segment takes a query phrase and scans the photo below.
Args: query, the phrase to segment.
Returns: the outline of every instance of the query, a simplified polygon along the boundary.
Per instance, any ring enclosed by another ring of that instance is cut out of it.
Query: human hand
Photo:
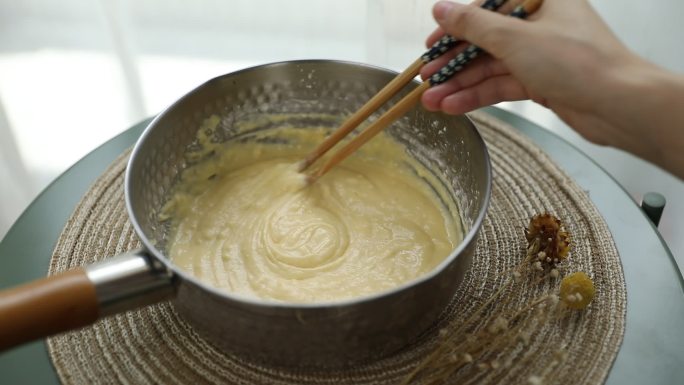
[[[440,110],[452,114],[458,114],[502,101],[531,99],[552,109],[563,119],[594,142],[604,142],[601,137],[594,136],[585,126],[594,127],[596,116],[591,112],[601,109],[602,102],[591,96],[596,92],[590,88],[604,82],[607,70],[628,65],[635,58],[614,36],[585,0],[573,1],[547,0],[538,12],[525,21],[503,16],[468,5],[440,2],[434,6],[434,15],[441,28],[432,35],[430,40],[445,32],[478,45],[492,56],[480,58],[445,84],[436,86],[425,92],[422,101],[428,110]],[[445,64],[450,58],[446,56],[425,65],[421,72],[423,76],[429,75]]]
[[[585,0],[546,0],[540,9],[527,20],[515,19],[478,8],[476,4],[465,5],[441,1],[434,6],[433,14],[440,27],[428,38],[428,46],[443,34],[447,33],[479,46],[490,54],[477,59],[447,82],[431,88],[423,94],[422,101],[427,110],[439,110],[452,114],[459,114],[502,101],[530,99],[551,109],[562,119],[587,139],[595,143],[619,147],[656,163],[677,173],[676,168],[684,169],[683,160],[662,159],[663,146],[671,146],[673,141],[648,140],[646,130],[652,127],[673,95],[684,96],[684,81],[636,56],[621,43]],[[446,54],[422,67],[421,74],[425,79],[444,65],[453,55]],[[684,145],[684,139],[676,132],[664,132],[661,138],[675,138],[680,145]],[[668,93],[666,84],[679,83],[680,89]],[[684,122],[681,112],[676,118]],[[673,168],[672,161],[681,163]],[[651,95],[644,99],[644,92]]]

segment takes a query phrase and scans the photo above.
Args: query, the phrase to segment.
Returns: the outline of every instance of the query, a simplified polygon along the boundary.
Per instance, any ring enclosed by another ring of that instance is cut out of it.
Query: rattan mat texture
[[[544,376],[544,384],[598,384],[604,382],[621,345],[625,329],[626,291],[620,259],[608,228],[587,194],[571,179],[539,148],[509,125],[481,112],[470,114],[488,145],[494,174],[491,204],[482,228],[474,260],[441,325],[467,317],[507,279],[508,271],[524,257],[526,242],[522,231],[531,216],[547,211],[559,217],[572,235],[573,244],[570,259],[563,264],[563,271],[585,271],[593,280],[598,292],[590,307],[558,323],[540,325],[525,348],[509,351],[509,365],[487,370],[466,367],[449,378],[448,383],[505,384],[526,384],[535,373],[544,372],[556,351],[561,347],[567,357]],[[289,370],[273,368],[247,361],[240,357],[220,352],[195,332],[175,311],[171,303],[162,303],[100,320],[92,326],[47,339],[49,354],[61,381],[66,384],[214,384],[397,384],[435,347],[439,340],[438,325],[414,344],[391,356],[349,369],[326,372],[310,372],[303,368]],[[92,186],[82,199],[64,228],[52,256],[49,274],[85,265],[140,246],[126,213],[122,188],[128,152],[121,155]],[[552,286],[528,285],[509,295],[522,305]]]

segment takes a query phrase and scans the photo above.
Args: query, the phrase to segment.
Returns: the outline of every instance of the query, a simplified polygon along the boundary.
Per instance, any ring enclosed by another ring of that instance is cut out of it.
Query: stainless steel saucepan
[[[355,63],[321,60],[308,60],[268,64],[217,77],[191,91],[154,119],[139,139],[132,153],[125,176],[125,194],[128,213],[144,249],[4,291],[0,295],[0,349],[6,349],[25,342],[89,324],[102,317],[171,298],[176,309],[196,330],[220,349],[240,354],[250,359],[285,365],[325,367],[342,366],[390,353],[413,341],[430,327],[449,303],[471,261],[478,233],[489,201],[491,180],[490,164],[484,142],[469,119],[428,112],[418,106],[388,129],[389,134],[405,144],[410,154],[433,170],[458,205],[465,234],[463,242],[432,272],[394,289],[366,297],[327,303],[295,304],[244,298],[209,286],[176,267],[165,255],[166,226],[158,219],[158,213],[180,172],[186,165],[184,154],[195,145],[196,133],[204,120],[213,115],[220,116],[220,124],[212,134],[215,140],[224,141],[245,133],[236,130],[240,121],[253,121],[263,114],[287,114],[300,127],[334,125],[329,121],[318,119],[322,114],[343,116],[353,112],[395,76],[391,71]]]

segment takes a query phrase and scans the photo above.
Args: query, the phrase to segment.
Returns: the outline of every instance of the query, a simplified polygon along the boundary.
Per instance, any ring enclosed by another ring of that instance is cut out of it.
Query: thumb
[[[466,5],[445,1],[440,1],[433,6],[433,16],[442,29],[447,33],[476,45],[498,58],[504,57],[507,51],[520,33],[520,28],[523,24],[520,20],[502,15],[498,13],[480,8],[472,4]]]

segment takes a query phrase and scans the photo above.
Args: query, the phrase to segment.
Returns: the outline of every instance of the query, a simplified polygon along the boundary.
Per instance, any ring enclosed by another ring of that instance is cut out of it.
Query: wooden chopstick
[[[367,118],[414,78],[418,73],[423,64],[423,60],[419,58],[404,71],[391,80],[387,85],[376,94],[365,104],[345,121],[341,126],[318,145],[313,151],[309,153],[299,165],[300,172],[305,170],[319,158],[358,126],[362,122]]]
[[[418,102],[423,92],[431,86],[429,82],[423,82],[370,125],[351,140],[330,158],[318,169],[313,173],[309,175],[307,179],[309,183],[312,183],[323,175],[340,162],[351,154],[386,127],[405,114]]]
[[[445,35],[433,44],[431,48],[402,72],[393,79],[358,110],[343,122],[341,126],[324,140],[299,163],[298,168],[300,172],[305,170],[334,146],[366,119],[375,111],[386,102],[407,84],[416,77],[424,64],[437,58],[458,44],[459,40],[449,35]],[[486,0],[481,6],[483,9],[496,10],[508,0]]]
[[[432,86],[443,83],[456,73],[462,70],[464,66],[478,56],[482,49],[472,44],[450,61],[427,81],[422,83],[403,98],[344,146],[324,163],[321,167],[307,177],[308,183],[313,183],[336,165],[354,152],[369,140],[406,113],[418,102],[423,92]],[[390,94],[389,85],[384,88],[356,113],[342,125],[346,131],[337,135],[343,129],[341,128],[335,132],[320,145],[305,160],[300,170],[304,170],[357,126],[363,120],[398,91],[401,83],[397,81],[391,86],[395,93]],[[525,18],[536,11],[541,5],[544,0],[526,0],[508,15],[519,18]],[[394,79],[390,84],[401,77],[401,81],[406,83],[412,79],[414,75],[406,80],[410,73],[415,70],[416,75],[424,62],[422,57]],[[347,124],[350,120],[355,121],[355,125]],[[336,137],[328,141],[332,136]],[[362,109],[364,113],[359,113]],[[364,118],[359,118],[365,114]]]

